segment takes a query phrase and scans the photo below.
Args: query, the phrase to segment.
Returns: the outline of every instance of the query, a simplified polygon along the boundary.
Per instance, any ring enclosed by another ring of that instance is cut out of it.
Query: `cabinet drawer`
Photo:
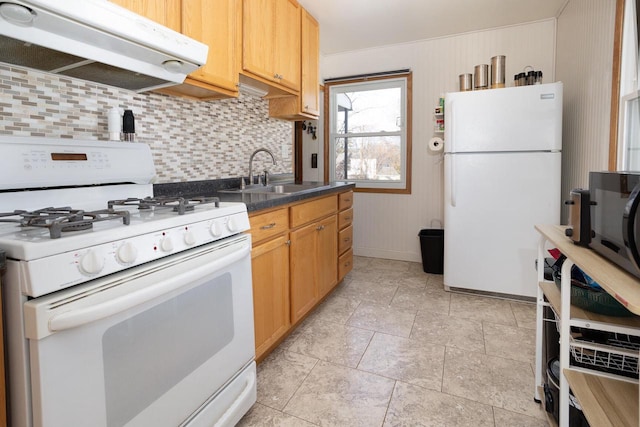
[[[341,254],[348,249],[352,247],[353,233],[353,226],[349,226],[338,233],[338,253]]]
[[[339,257],[338,268],[338,282],[342,281],[346,275],[352,270],[353,266],[353,252],[351,248]]]
[[[288,230],[288,208],[284,208],[278,210],[256,215],[250,217],[251,232],[253,244],[285,232]]]
[[[353,203],[353,191],[348,191],[350,192],[341,193],[339,196],[339,210],[341,211],[347,209],[351,207]]]
[[[338,226],[339,230],[341,230],[348,226],[352,224],[353,220],[353,210],[351,207],[350,209],[343,211],[338,214]]]
[[[336,212],[337,208],[337,196],[330,196],[293,206],[290,209],[290,214],[291,228],[294,228],[324,217]]]

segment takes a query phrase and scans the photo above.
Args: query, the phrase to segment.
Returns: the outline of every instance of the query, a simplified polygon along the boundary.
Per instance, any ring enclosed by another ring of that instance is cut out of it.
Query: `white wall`
[[[458,90],[458,74],[473,73],[474,66],[480,64],[490,64],[490,57],[497,55],[506,55],[507,86],[513,85],[513,76],[528,65],[544,72],[544,82],[554,82],[554,69],[556,20],[552,19],[539,22],[411,43],[323,56],[321,60],[321,78],[327,78],[407,68],[413,71],[413,132],[412,195],[399,195],[355,193],[354,251],[356,255],[415,261],[421,261],[418,233],[420,229],[439,225],[434,221],[443,219],[443,172],[441,155],[428,153],[427,142],[433,135],[433,110],[442,94]]]
[[[607,170],[608,164],[609,130],[613,51],[613,39],[615,20],[615,0],[571,0],[558,18],[556,76],[564,81],[563,136],[563,177],[562,194],[567,199],[571,188],[588,188],[588,172],[594,170]],[[565,208],[563,214],[563,223],[566,223],[567,213]]]

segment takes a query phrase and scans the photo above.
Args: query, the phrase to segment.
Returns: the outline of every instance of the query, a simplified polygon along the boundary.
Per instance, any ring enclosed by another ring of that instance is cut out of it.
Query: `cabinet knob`
[[[323,225],[321,225],[317,227],[316,230],[320,231],[324,229],[326,227]]]
[[[291,244],[291,240],[287,240],[286,242],[285,240],[285,245],[290,246]]]

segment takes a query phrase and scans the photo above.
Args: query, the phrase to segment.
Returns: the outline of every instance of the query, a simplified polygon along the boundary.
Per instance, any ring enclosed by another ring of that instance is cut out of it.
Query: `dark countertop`
[[[238,187],[238,178],[228,179],[182,182],[159,184],[154,184],[153,189],[155,196],[203,197],[218,197],[221,202],[241,202],[245,203],[249,212],[258,211],[307,199],[339,192],[355,188],[355,184],[341,181],[329,183],[304,181],[303,184],[314,184],[314,187],[291,194],[257,193],[228,193],[219,191]]]

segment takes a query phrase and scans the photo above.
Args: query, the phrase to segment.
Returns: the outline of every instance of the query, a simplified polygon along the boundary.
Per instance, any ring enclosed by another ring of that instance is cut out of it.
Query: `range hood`
[[[207,61],[208,46],[174,31],[106,0],[26,0],[0,1],[0,62],[26,67],[140,92],[182,83],[187,75],[201,66]]]

